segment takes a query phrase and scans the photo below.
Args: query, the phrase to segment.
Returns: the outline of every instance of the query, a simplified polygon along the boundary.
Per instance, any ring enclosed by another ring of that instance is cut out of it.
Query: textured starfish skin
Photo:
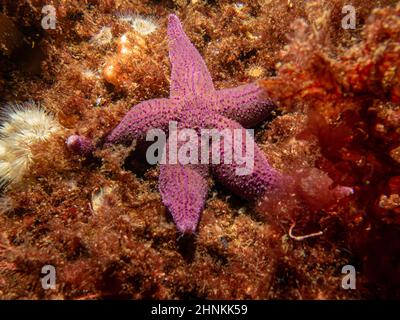
[[[66,142],[67,147],[72,151],[80,155],[88,155],[92,153],[95,149],[95,148],[91,140],[85,137],[78,135],[72,135],[70,136],[69,136]]]
[[[147,130],[154,128],[166,129],[170,121],[177,121],[179,129],[190,128],[197,130],[202,128],[217,129],[235,129],[242,130],[244,137],[245,131],[244,127],[250,127],[264,120],[270,111],[273,104],[265,95],[262,89],[255,83],[243,85],[235,88],[219,90],[215,90],[210,74],[201,56],[184,32],[177,16],[170,14],[168,23],[169,53],[172,68],[171,72],[170,99],[155,99],[142,102],[131,109],[106,139],[106,143],[111,144],[145,138]],[[261,196],[276,185],[282,175],[269,165],[265,156],[258,146],[254,143],[254,169],[251,174],[239,176],[234,172],[239,164],[197,165],[168,164],[160,165],[159,189],[163,202],[170,211],[176,224],[178,230],[183,233],[192,233],[196,230],[201,212],[204,206],[209,188],[207,182],[209,167],[217,179],[233,192],[246,199],[253,200]],[[222,139],[216,151],[223,154],[224,140]],[[244,138],[242,140],[242,150],[246,147]]]
[[[225,164],[223,163],[210,166],[214,175],[221,182],[234,193],[248,200],[254,200],[264,195],[267,191],[276,186],[281,175],[269,165],[267,160],[264,154],[254,142],[254,167],[251,174],[243,175],[236,175],[236,168],[240,167],[237,163]],[[237,122],[222,116],[216,116],[212,121],[212,126],[219,130],[222,130],[226,128],[240,130],[242,131],[242,149],[244,153],[247,146],[244,138],[246,130]],[[217,152],[223,155],[224,147],[224,140],[222,140]]]
[[[114,130],[106,137],[106,142],[111,144],[129,141],[145,137],[147,131],[152,128],[166,129],[170,120],[173,120],[176,116],[178,108],[178,103],[171,99],[154,99],[142,102],[133,107],[125,116]]]
[[[169,139],[166,144],[164,152],[166,157],[166,164],[160,164],[159,187],[160,192],[163,202],[172,214],[178,230],[182,232],[190,233],[194,233],[198,223],[200,214],[204,207],[209,188],[208,184],[209,170],[208,165],[200,164],[189,164],[183,165],[178,162],[177,164],[169,164]],[[196,147],[200,147],[200,138],[198,138]],[[178,142],[178,147],[182,145],[182,142]],[[198,154],[200,158],[200,151],[198,148]],[[183,126],[178,127],[183,128]]]

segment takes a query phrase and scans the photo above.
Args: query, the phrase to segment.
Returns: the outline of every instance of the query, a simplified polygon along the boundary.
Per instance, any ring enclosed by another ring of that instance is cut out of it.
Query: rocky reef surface
[[[0,6],[0,95],[2,107],[0,137],[0,299],[197,299],[345,299],[400,298],[400,5],[395,1],[352,1],[356,14],[356,28],[346,30],[342,26],[344,0],[324,1],[265,0],[239,1],[121,1],[117,0],[53,1],[56,28],[43,28],[43,18],[52,11],[41,11],[48,3],[40,0],[22,1],[3,0]],[[232,194],[214,180],[197,230],[193,238],[180,237],[170,214],[162,202],[158,188],[159,167],[146,165],[142,146],[130,145],[109,146],[95,151],[92,158],[70,152],[64,143],[70,135],[82,135],[100,144],[132,106],[145,100],[169,97],[170,65],[168,57],[167,20],[170,13],[178,15],[186,33],[205,61],[218,90],[256,81],[276,104],[276,108],[261,126],[256,127],[256,141],[274,168],[295,178],[282,188],[255,202],[246,202]],[[45,291],[41,285],[42,267],[53,264],[57,273],[56,288]],[[357,272],[357,290],[342,289],[342,268],[352,264]],[[351,194],[339,186],[351,188]]]

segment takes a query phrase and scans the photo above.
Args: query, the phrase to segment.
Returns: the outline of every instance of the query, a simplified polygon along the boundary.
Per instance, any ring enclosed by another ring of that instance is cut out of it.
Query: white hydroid
[[[136,14],[127,13],[125,14],[119,14],[117,15],[120,21],[123,21],[129,23],[133,29],[141,35],[146,36],[152,33],[156,30],[158,26],[156,22],[155,22],[153,18],[140,15]]]
[[[19,181],[28,169],[30,164],[33,160],[31,146],[36,143],[41,142],[45,143],[50,137],[54,133],[60,130],[60,126],[51,113],[48,112],[33,102],[27,102],[23,104],[8,104],[0,113],[1,124],[0,127],[0,187],[13,181]]]

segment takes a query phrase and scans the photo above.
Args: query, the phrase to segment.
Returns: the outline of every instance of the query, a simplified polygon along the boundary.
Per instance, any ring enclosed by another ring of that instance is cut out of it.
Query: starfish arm
[[[171,65],[171,77],[170,96],[173,97],[183,96],[191,94],[199,94],[203,92],[214,92],[214,88],[211,76],[204,61],[198,51],[190,41],[184,32],[181,23],[176,15],[171,14],[169,17],[168,26],[169,48],[169,54]]]
[[[251,83],[234,88],[218,90],[215,95],[217,110],[219,113],[238,122],[248,128],[253,126],[264,120],[268,115],[275,104],[267,96],[263,89],[255,83]]]
[[[169,121],[173,120],[176,116],[179,106],[178,102],[172,99],[160,98],[162,99],[153,99],[142,102],[136,105],[128,112],[117,126],[106,138],[106,143],[116,143],[129,141],[143,138],[148,130],[153,128],[160,129],[165,129],[168,125]]]
[[[264,154],[254,141],[252,135],[237,122],[219,115],[213,121],[213,125],[219,130],[228,129],[231,131],[233,155],[231,163],[227,163],[224,157],[226,153],[224,147],[226,139],[221,137],[220,142],[211,146],[212,153],[220,153],[220,163],[210,165],[212,172],[219,181],[234,193],[248,200],[256,200],[272,189],[279,183],[282,176],[277,170],[270,166]],[[242,162],[238,161],[239,157],[235,157],[235,152],[241,156]],[[242,170],[247,167],[247,170]]]
[[[79,135],[70,135],[66,141],[66,145],[68,149],[72,152],[82,156],[91,156],[94,150],[95,150],[95,146],[92,140],[86,137]]]
[[[207,165],[199,164],[183,164],[178,160],[175,164],[170,162],[169,153],[169,138],[165,149],[165,164],[160,164],[159,189],[163,202],[169,210],[171,214],[179,232],[189,234],[195,232],[205,203],[209,188],[208,181],[209,171]],[[195,147],[198,148],[200,144],[196,144]],[[200,139],[194,142],[200,143]]]
[[[184,233],[194,233],[197,227],[206,199],[209,187],[208,186],[207,179],[202,166],[195,166],[176,164],[160,165],[159,189],[163,202],[170,211],[179,232]]]

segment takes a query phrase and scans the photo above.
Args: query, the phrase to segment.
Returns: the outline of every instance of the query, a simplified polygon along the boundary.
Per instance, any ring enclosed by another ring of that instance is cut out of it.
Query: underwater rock
[[[83,6],[81,1],[56,2],[57,26],[55,30],[43,30],[40,25],[40,14],[44,1],[2,0],[2,10],[28,39],[27,62],[31,62],[30,53],[39,48],[43,55],[36,62],[38,73],[29,72],[28,65],[18,64],[0,49],[0,92],[4,101],[41,101],[57,118],[64,131],[29,147],[34,158],[20,183],[10,184],[1,192],[0,205],[0,298],[6,299],[399,299],[400,278],[398,262],[400,247],[398,196],[400,192],[399,164],[391,155],[399,146],[399,5],[393,0],[370,1],[352,0],[357,16],[355,29],[342,29],[344,0],[282,1],[109,1],[94,0]],[[143,166],[141,150],[115,144],[95,150],[93,159],[74,154],[65,146],[66,134],[79,134],[100,145],[130,109],[142,101],[169,97],[170,71],[166,39],[167,16],[172,13],[181,17],[185,32],[199,51],[212,75],[216,89],[241,86],[257,79],[277,105],[256,130],[255,140],[272,167],[289,176],[299,172],[299,177],[288,181],[255,205],[244,201],[211,179],[207,180],[210,190],[193,242],[177,237],[176,227],[157,190],[159,167]],[[119,20],[116,10],[153,18],[158,28],[144,36],[134,30],[130,22]],[[53,264],[57,271],[56,290],[42,290],[39,277],[42,266]],[[351,264],[357,270],[357,290],[342,290],[342,266]],[[91,41],[106,26],[105,43]],[[339,186],[350,186],[355,193],[348,195],[350,190]],[[105,74],[109,65],[114,66],[109,75]]]
[[[1,13],[0,14],[0,51],[5,55],[9,56],[18,48],[22,45],[23,41],[23,36],[11,18]]]

